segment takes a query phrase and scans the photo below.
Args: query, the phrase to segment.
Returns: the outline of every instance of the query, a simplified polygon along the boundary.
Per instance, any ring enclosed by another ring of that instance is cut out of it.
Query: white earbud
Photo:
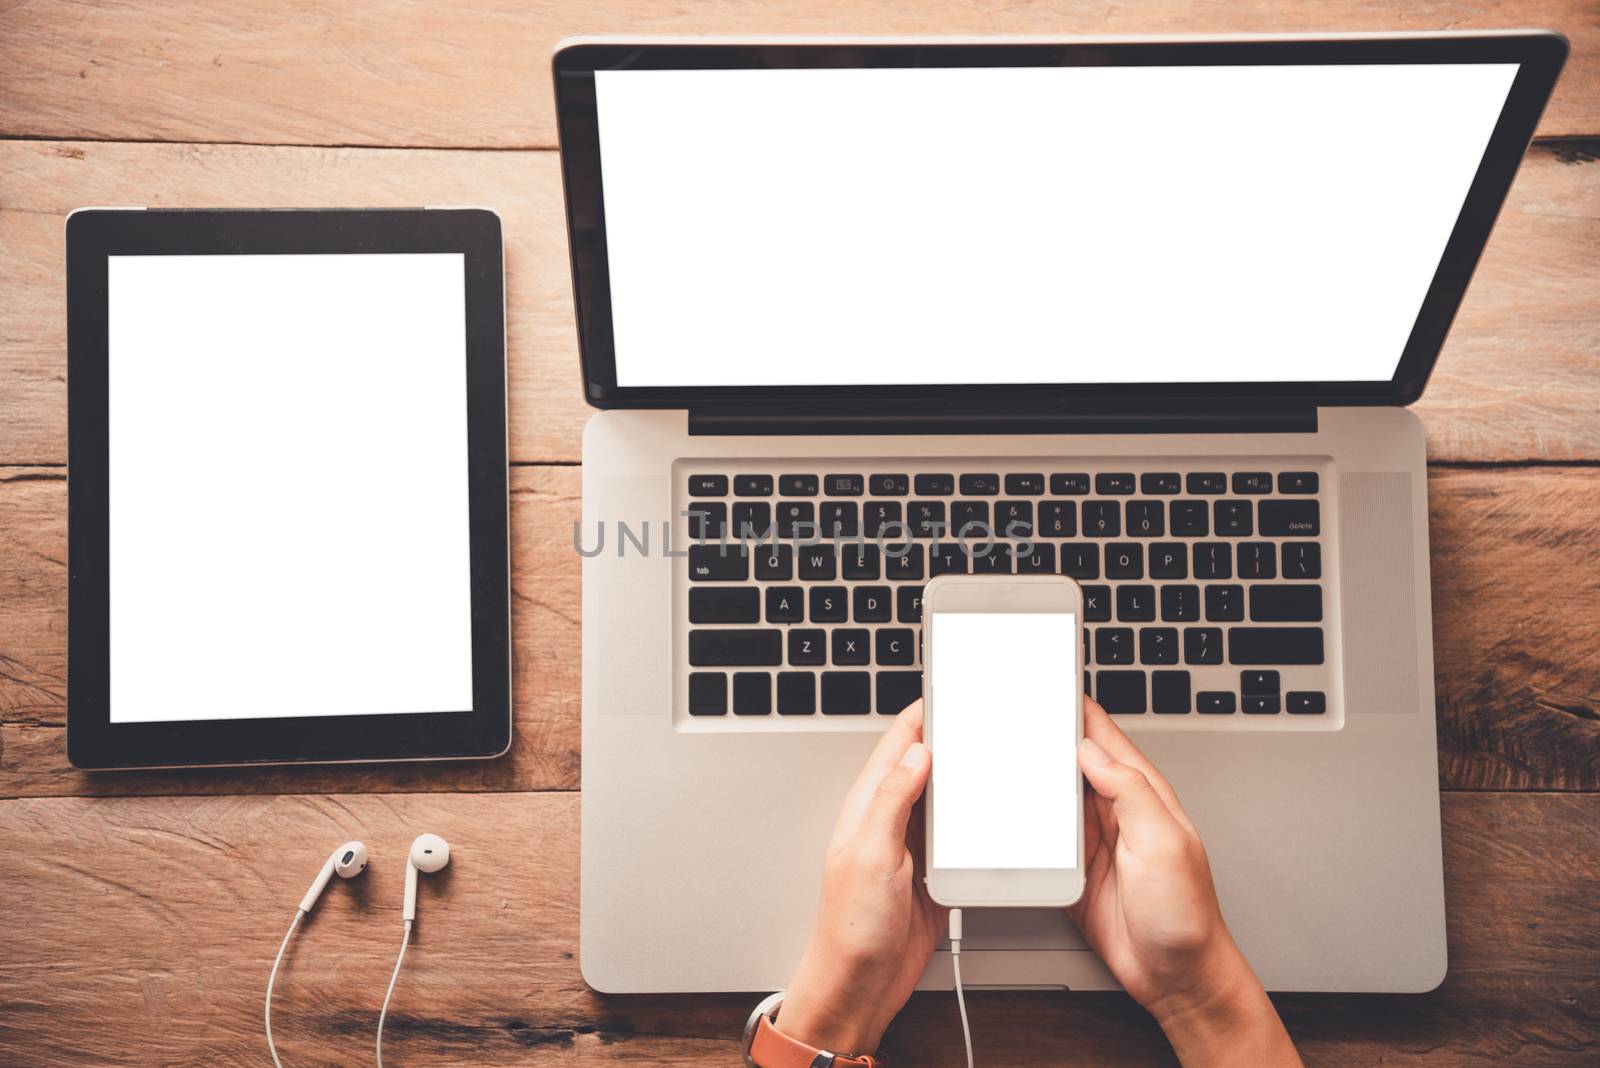
[[[309,913],[328,883],[332,875],[336,873],[342,878],[349,879],[361,873],[369,862],[367,847],[361,841],[350,841],[338,847],[329,857],[314,880],[299,906],[300,913]]]
[[[403,911],[403,921],[408,924],[414,920],[416,913],[417,872],[434,873],[444,868],[449,863],[450,849],[445,839],[433,834],[424,834],[417,837],[412,844],[407,861]]]

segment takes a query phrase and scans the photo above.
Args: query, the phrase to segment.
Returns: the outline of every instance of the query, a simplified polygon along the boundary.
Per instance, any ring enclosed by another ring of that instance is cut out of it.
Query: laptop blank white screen
[[[1379,381],[1391,379],[1516,73],[1516,64],[598,71],[595,75],[617,385],[640,386]]]

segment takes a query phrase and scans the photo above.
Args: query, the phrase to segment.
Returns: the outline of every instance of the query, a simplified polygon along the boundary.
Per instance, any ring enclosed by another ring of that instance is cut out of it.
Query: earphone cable
[[[949,922],[949,931],[955,987],[963,1033],[967,1068],[974,1068],[971,1034],[964,996],[960,967],[960,948],[962,937],[962,910],[957,908],[950,911]]]
[[[286,933],[273,963],[266,992],[264,1019],[266,1039],[269,1047],[269,1051],[275,1068],[283,1068],[276,1051],[271,1029],[271,1008],[273,991],[277,974],[288,945],[305,913],[297,909],[290,927]]]
[[[376,1067],[382,1068],[382,1037],[387,1011],[409,942],[413,921],[407,919],[404,924],[404,935],[379,1016],[376,1039]]]

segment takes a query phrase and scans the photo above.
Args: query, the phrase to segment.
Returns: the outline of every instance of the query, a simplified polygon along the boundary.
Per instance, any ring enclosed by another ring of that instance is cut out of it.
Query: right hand
[[[1261,985],[1231,937],[1222,918],[1204,846],[1171,786],[1096,702],[1085,697],[1085,739],[1079,749],[1079,764],[1091,790],[1085,796],[1085,889],[1081,899],[1067,911],[1122,986],[1161,1023],[1184,1065],[1219,1064],[1299,1065],[1299,1059]]]

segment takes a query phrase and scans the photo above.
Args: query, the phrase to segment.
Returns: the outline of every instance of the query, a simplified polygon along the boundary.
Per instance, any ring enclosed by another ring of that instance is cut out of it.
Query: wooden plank
[[[208,1063],[245,1064],[262,1060],[261,1002],[267,971],[298,898],[328,849],[353,836],[366,840],[375,857],[369,871],[353,883],[333,883],[291,949],[274,1002],[275,1029],[284,1063],[363,1063],[370,1059],[373,1026],[399,940],[403,852],[413,834],[433,830],[453,843],[452,866],[421,884],[418,931],[397,987],[384,1045],[397,1065],[733,1063],[737,1034],[754,997],[602,997],[585,988],[577,966],[578,798],[571,794],[13,800],[0,805],[0,844],[8,854],[7,897],[17,905],[0,980],[0,1061],[11,1066]],[[1458,795],[1446,795],[1443,808],[1451,971],[1439,992],[1408,998],[1282,996],[1279,1004],[1309,1063],[1487,1064],[1590,1064],[1600,1048],[1600,924],[1591,905],[1600,847],[1600,795]],[[985,1065],[1171,1063],[1158,1031],[1123,995],[979,993],[970,999],[977,1047]],[[891,1064],[959,1064],[959,1030],[950,994],[918,995],[887,1037]]]
[[[1593,612],[1600,599],[1600,533],[1592,519],[1600,513],[1600,468],[1435,469],[1431,482],[1434,613],[1442,787],[1567,790],[1600,790],[1600,629]],[[571,546],[572,524],[580,514],[578,469],[513,468],[512,501],[516,737],[512,752],[496,762],[368,769],[230,769],[177,773],[78,773],[67,766],[64,747],[65,601],[65,488],[58,471],[20,471],[0,485],[0,541],[15,547],[0,556],[0,796],[79,794],[576,789],[579,781],[579,560]]]
[[[624,0],[553,0],[533,6],[509,0],[445,6],[418,0],[361,0],[332,6],[297,2],[188,4],[173,0],[119,6],[38,0],[0,9],[0,133],[27,137],[407,146],[550,147],[556,138],[548,59],[558,39],[571,34],[853,34],[1050,35],[1477,30],[1543,26],[1571,36],[1573,53],[1541,129],[1544,135],[1600,134],[1600,23],[1587,0],[1476,0],[1367,3],[1360,0],[1286,0],[1268,5],[1222,5],[1193,0],[1121,5],[1075,0],[1027,0],[999,5],[953,0],[931,3],[839,0],[835,2],[711,0],[690,5],[643,5]]]
[[[521,462],[577,461],[587,408],[581,397],[557,160],[551,153],[334,150],[221,146],[0,142],[0,246],[8,250],[0,265],[0,390],[0,463],[58,463],[66,461],[65,325],[62,226],[67,212],[84,205],[145,203],[160,206],[487,204],[502,212],[507,246],[508,348],[512,457]],[[1443,460],[1600,459],[1600,302],[1600,172],[1598,140],[1588,152],[1574,145],[1539,145],[1527,160],[1419,411],[1428,425],[1431,455]]]

